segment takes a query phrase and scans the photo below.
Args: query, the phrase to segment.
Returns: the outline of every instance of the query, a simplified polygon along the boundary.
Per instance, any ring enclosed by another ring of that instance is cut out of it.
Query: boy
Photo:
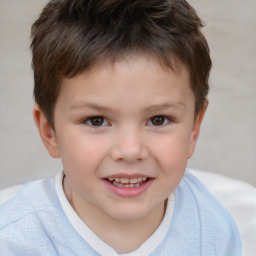
[[[32,28],[32,47],[35,85],[34,92],[35,99],[34,116],[42,141],[52,157],[61,157],[63,167],[54,179],[36,181],[23,186],[16,195],[0,206],[0,247],[2,255],[178,255],[182,256],[205,255],[241,255],[241,244],[237,228],[231,216],[195,177],[186,170],[187,159],[192,156],[207,105],[208,80],[211,63],[207,42],[199,30],[203,23],[189,4],[182,0],[149,0],[145,1],[115,0],[55,0],[48,4]]]

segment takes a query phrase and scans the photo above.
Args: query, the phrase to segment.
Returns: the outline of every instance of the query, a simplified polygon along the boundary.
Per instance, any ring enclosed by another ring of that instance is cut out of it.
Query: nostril
[[[145,147],[141,145],[132,145],[128,143],[128,144],[120,146],[120,145],[116,147],[111,150],[111,157],[116,161],[124,161],[129,162],[142,161],[147,158],[148,155],[146,147]]]

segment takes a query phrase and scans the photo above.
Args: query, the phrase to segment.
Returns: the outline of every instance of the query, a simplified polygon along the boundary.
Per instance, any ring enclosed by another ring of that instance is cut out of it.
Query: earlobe
[[[41,110],[37,104],[36,104],[33,109],[33,112],[34,120],[38,129],[41,139],[45,146],[48,152],[53,158],[56,158],[60,157],[59,152],[56,135],[55,131],[53,129],[49,123],[43,112]]]
[[[189,147],[188,158],[190,158],[193,154],[198,137],[199,137],[200,129],[204,116],[208,106],[208,101],[206,101],[204,105],[204,107],[199,113],[196,118],[194,122],[193,129],[191,135],[190,145]]]

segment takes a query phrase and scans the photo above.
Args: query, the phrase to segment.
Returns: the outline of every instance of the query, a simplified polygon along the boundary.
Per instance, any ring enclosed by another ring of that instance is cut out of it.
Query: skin
[[[199,132],[205,109],[195,118],[194,114],[195,98],[190,86],[189,74],[184,65],[180,65],[179,70],[174,71],[164,67],[153,57],[139,55],[132,55],[114,63],[106,62],[93,70],[87,71],[72,78],[64,78],[54,112],[54,119],[55,129],[53,130],[38,106],[34,106],[34,118],[41,137],[51,157],[61,157],[65,173],[64,190],[69,202],[80,217],[101,239],[111,246],[119,253],[126,253],[134,250],[153,234],[161,222],[164,214],[164,202],[177,186],[182,178],[186,167],[188,158],[192,156]],[[129,176],[150,177],[150,183],[144,191],[135,196],[122,196],[112,191],[106,184],[106,177]],[[96,116],[101,118],[91,119]]]

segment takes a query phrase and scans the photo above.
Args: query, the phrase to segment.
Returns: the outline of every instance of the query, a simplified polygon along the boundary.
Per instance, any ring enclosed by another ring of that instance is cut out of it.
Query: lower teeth
[[[112,184],[119,187],[129,188],[130,186],[130,188],[134,187],[138,187],[143,183],[129,184],[124,184],[118,183],[114,181],[113,180]]]

